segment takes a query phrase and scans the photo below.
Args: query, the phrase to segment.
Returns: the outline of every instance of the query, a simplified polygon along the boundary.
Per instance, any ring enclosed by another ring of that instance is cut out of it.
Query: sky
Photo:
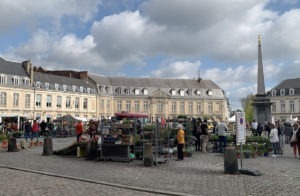
[[[1,0],[0,15],[0,56],[8,61],[21,62],[30,59],[33,66],[42,67],[48,70],[66,70],[87,71],[91,73],[108,76],[168,78],[196,79],[199,74],[202,79],[212,80],[226,92],[232,110],[241,109],[241,99],[249,94],[256,94],[257,90],[258,34],[262,39],[262,50],[265,85],[267,91],[274,87],[283,80],[300,77],[300,0],[161,0],[25,0]]]

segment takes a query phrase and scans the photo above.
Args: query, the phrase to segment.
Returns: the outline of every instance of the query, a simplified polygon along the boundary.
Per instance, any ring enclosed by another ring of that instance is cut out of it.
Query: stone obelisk
[[[253,104],[252,102],[253,110],[253,117],[256,121],[260,123],[271,122],[271,108],[272,102],[271,104],[270,99],[267,95],[265,91],[264,75],[263,70],[262,54],[261,45],[261,38],[259,34],[258,39],[258,66],[257,89],[257,93],[253,99]]]

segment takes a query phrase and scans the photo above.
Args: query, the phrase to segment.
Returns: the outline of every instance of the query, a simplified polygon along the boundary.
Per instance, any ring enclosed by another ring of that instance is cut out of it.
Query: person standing
[[[219,122],[216,126],[215,130],[217,135],[218,135],[219,141],[220,152],[223,153],[224,153],[225,148],[227,145],[227,131],[228,129],[224,121],[220,121],[222,122]]]
[[[83,133],[83,126],[82,121],[78,121],[76,125],[76,128],[77,142],[81,141],[80,140],[80,138]]]
[[[257,135],[257,130],[258,124],[255,119],[254,119],[251,124],[252,135],[255,136]]]
[[[182,124],[178,124],[177,126],[178,130],[177,135],[177,139],[178,145],[177,144],[178,159],[176,160],[184,160],[183,152],[183,148],[185,143],[185,135]]]
[[[207,119],[205,119],[203,124],[201,126],[201,133],[200,140],[202,152],[206,152],[207,151],[207,147],[209,139],[209,134],[208,130]]]
[[[35,137],[38,142],[39,132],[39,127],[40,127],[38,122],[35,120],[34,121],[32,126],[31,141],[32,141],[34,137]]]
[[[47,124],[43,119],[41,123],[40,122],[40,127],[41,133],[40,133],[43,137],[45,135]]]
[[[271,129],[269,136],[269,139],[272,145],[274,151],[274,155],[273,153],[272,157],[277,157],[279,150],[279,142],[278,131],[274,124],[272,123],[270,127]]]
[[[27,143],[27,139],[30,138],[30,134],[32,130],[31,123],[27,120],[24,126],[25,132],[25,140]]]
[[[294,123],[293,126],[293,133],[291,139],[291,145],[293,148],[294,159],[295,158],[297,158],[297,148],[298,150],[298,155],[300,159],[300,134],[299,125],[296,123]]]

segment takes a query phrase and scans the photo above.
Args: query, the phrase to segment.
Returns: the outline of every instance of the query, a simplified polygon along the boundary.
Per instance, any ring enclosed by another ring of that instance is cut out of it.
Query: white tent
[[[228,122],[236,122],[236,115],[234,115],[228,119]]]

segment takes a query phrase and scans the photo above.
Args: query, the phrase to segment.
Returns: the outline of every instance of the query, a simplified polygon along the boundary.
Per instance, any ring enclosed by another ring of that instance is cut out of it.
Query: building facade
[[[65,71],[47,71],[40,67],[38,68],[32,66],[29,60],[22,63],[10,62],[0,58],[0,116],[7,116],[17,115],[32,119],[39,119],[51,121],[64,115],[69,114],[77,118],[94,119],[110,118],[117,112],[125,111],[148,114],[151,119],[164,117],[165,118],[175,118],[180,115],[184,115],[188,117],[216,117],[222,119],[227,119],[229,112],[229,104],[224,91],[211,80],[195,79],[166,79],[144,78],[109,77],[92,74],[85,72]]]
[[[275,119],[279,119],[285,121],[289,121],[296,118],[300,119],[300,78],[296,78],[294,79],[290,79],[284,80],[282,81],[268,92],[272,105],[271,113],[274,117]]]

